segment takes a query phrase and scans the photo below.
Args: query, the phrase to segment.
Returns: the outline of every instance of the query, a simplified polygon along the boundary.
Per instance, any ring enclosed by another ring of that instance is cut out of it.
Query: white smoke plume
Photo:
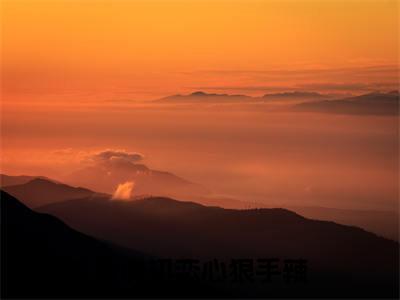
[[[129,200],[131,197],[134,187],[134,182],[130,181],[123,183],[118,185],[112,197],[113,200]]]

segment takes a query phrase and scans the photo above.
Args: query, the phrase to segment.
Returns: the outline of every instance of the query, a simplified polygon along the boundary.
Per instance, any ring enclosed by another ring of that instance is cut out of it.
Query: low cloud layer
[[[386,64],[381,65],[356,66],[352,66],[340,68],[333,68],[326,66],[312,66],[295,69],[273,69],[275,68],[260,70],[205,70],[185,73],[186,76],[196,76],[198,82],[205,83],[194,86],[188,86],[187,89],[192,90],[201,90],[223,92],[243,91],[252,94],[270,92],[295,91],[307,89],[319,92],[326,92],[339,93],[344,91],[354,93],[360,93],[379,90],[388,91],[397,89],[398,74],[399,70],[397,65]]]

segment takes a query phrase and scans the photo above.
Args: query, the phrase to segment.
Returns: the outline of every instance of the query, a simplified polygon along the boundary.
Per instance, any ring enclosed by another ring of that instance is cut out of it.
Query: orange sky
[[[146,158],[144,163],[151,168],[168,171],[231,196],[270,201],[305,201],[322,206],[336,207],[395,207],[398,194],[398,117],[354,116],[264,112],[257,109],[224,111],[217,108],[161,108],[153,104],[135,103],[127,100],[148,100],[173,94],[197,91],[256,95],[289,90],[305,90],[326,93],[365,93],[377,90],[392,90],[398,88],[399,71],[398,56],[398,23],[399,1],[339,0],[304,1],[236,0],[1,0],[2,47],[1,64],[2,71],[1,104],[0,171],[11,174],[36,174],[58,178],[81,167],[81,155],[111,148],[143,153]]]
[[[141,0],[2,0],[2,59],[3,95],[5,99],[17,99],[16,95],[27,94],[45,95],[87,93],[95,97],[132,98],[152,98],[172,93],[193,91],[201,88],[229,92],[231,87],[242,89],[241,93],[261,93],[267,90],[308,83],[331,84],[368,83],[378,87],[392,88],[397,83],[398,51],[398,1],[370,0],[351,1],[329,0],[325,1],[219,0],[212,1],[202,0]],[[387,68],[381,73],[365,73],[363,67]],[[343,73],[327,72],[316,77],[313,70],[343,70],[348,70]]]

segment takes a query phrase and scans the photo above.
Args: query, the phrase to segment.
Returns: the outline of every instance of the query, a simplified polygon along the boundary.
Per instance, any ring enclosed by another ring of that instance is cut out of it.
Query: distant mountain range
[[[224,94],[206,93],[201,91],[197,91],[187,95],[179,95],[181,94],[166,97],[153,101],[159,103],[239,103],[266,102],[276,100],[313,100],[328,99],[332,97],[331,95],[317,93],[315,92],[303,92],[299,91],[279,93],[274,93],[266,94],[261,97],[253,97],[245,95],[237,94]]]
[[[252,97],[244,95],[238,95],[220,94],[206,93],[201,91],[197,91],[187,95],[179,95],[181,94],[166,97],[156,100],[153,102],[166,103],[179,103],[192,102],[197,103],[195,102],[202,103],[216,103],[233,102],[252,101],[256,100]]]
[[[357,96],[347,97],[339,97],[333,94],[322,94],[315,92],[300,91],[276,93],[270,93],[260,97],[252,97],[244,95],[216,94],[211,94],[199,91],[186,95],[175,95],[156,100],[155,103],[175,104],[180,103],[194,104],[195,103],[211,104],[232,103],[248,104],[261,103],[287,103],[292,111],[301,111],[342,114],[365,115],[399,115],[399,91],[394,91],[386,93],[375,92]]]
[[[372,93],[359,96],[335,100],[329,100],[314,102],[307,102],[298,104],[293,108],[297,111],[306,111],[328,113],[344,114],[367,115],[399,115],[399,94],[397,90],[389,93]]]

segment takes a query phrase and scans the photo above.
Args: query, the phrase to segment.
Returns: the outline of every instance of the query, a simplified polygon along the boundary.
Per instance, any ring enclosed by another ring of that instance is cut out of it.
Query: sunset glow
[[[50,1],[42,0],[2,0],[2,50],[3,96],[5,101],[23,100],[34,103],[43,99],[52,103],[58,100],[45,97],[54,94],[59,101],[79,101],[77,97],[103,99],[151,99],[171,94],[204,89],[211,91],[261,94],[266,92],[294,88],[342,92],[394,89],[397,83],[398,65],[398,1],[382,0],[319,1],[261,0],[240,1],[158,0],[143,1],[65,0]]]
[[[183,299],[216,298],[259,299],[266,298],[297,299],[399,298],[399,228],[400,4],[400,0],[1,0],[0,192],[1,218],[1,271],[0,298],[97,299],[178,298]]]

